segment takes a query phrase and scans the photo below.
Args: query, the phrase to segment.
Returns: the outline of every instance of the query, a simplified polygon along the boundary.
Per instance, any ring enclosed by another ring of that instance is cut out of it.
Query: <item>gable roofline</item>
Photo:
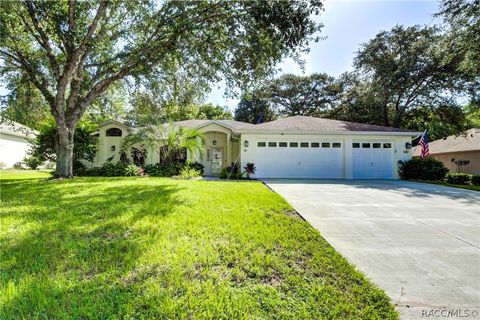
[[[197,127],[196,128],[196,129],[200,129],[208,126],[212,124],[216,124],[220,126],[224,127],[232,131],[232,132],[236,132],[236,129],[233,127],[222,122],[221,121],[223,120],[209,120],[209,121]]]
[[[286,134],[295,135],[366,135],[397,136],[404,136],[417,137],[424,133],[423,132],[409,131],[328,131],[314,130],[310,131],[302,130],[272,130],[246,129],[242,129],[237,131],[237,133],[244,134],[278,134],[282,135]]]

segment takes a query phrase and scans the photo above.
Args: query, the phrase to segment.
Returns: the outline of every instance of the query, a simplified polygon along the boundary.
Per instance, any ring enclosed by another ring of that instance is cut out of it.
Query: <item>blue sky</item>
[[[408,25],[428,25],[437,22],[432,15],[438,10],[438,1],[338,1],[326,0],[324,12],[317,19],[325,25],[320,35],[328,39],[310,44],[310,51],[304,58],[306,63],[305,68],[306,75],[316,72],[324,72],[333,76],[337,76],[344,72],[352,69],[353,58],[361,43],[366,42],[382,30],[389,30],[397,24]],[[233,110],[239,101],[234,99],[228,99],[223,96],[224,88],[220,83],[220,87],[214,86],[206,101],[223,106],[226,106]],[[278,67],[282,69],[282,73],[289,73],[302,74],[301,68],[290,59],[281,63]]]

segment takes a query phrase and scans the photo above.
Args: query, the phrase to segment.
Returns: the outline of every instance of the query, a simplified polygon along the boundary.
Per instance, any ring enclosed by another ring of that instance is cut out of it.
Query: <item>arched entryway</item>
[[[223,167],[227,166],[230,156],[229,147],[230,149],[229,136],[227,133],[218,131],[210,131],[208,132],[204,132],[205,140],[205,154],[203,158],[203,162],[205,173],[208,176],[212,175],[213,176],[218,175]]]

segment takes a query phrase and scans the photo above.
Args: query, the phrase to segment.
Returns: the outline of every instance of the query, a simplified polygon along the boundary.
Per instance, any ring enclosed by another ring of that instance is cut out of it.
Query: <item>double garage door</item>
[[[351,146],[345,146],[343,141],[327,140],[321,141],[293,141],[258,141],[255,145],[255,165],[257,169],[256,174],[257,178],[307,178],[330,179],[344,179],[344,166],[347,159],[344,160],[345,148],[352,148],[353,178],[358,179],[392,179],[393,156],[391,143],[368,141],[353,142]]]

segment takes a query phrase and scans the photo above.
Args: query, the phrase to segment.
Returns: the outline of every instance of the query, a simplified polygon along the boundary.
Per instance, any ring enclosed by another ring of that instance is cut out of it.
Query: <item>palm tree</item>
[[[160,163],[164,166],[169,166],[183,160],[188,154],[190,160],[200,160],[204,154],[204,137],[202,133],[195,129],[185,128],[181,128],[170,122],[168,125],[152,126],[143,127],[128,135],[125,139],[122,148],[127,150],[136,144],[141,143],[151,150],[157,149],[159,153]]]

